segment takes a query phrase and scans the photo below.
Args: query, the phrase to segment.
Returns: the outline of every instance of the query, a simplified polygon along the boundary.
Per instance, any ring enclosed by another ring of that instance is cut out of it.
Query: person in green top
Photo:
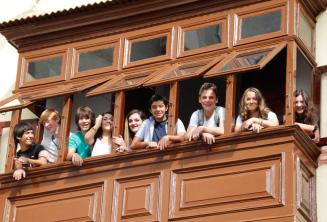
[[[68,153],[66,159],[72,161],[73,165],[77,166],[81,166],[83,163],[83,159],[84,159],[91,156],[91,148],[89,144],[85,141],[85,134],[90,130],[92,130],[91,126],[93,126],[95,122],[95,115],[90,107],[86,106],[82,106],[77,109],[77,111],[75,117],[75,122],[79,131],[76,132],[71,134],[69,138],[68,147]]]

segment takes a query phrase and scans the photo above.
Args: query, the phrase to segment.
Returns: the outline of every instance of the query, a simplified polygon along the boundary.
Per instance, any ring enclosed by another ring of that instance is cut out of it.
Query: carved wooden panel
[[[315,214],[314,210],[315,202],[315,196],[313,196],[315,189],[316,183],[315,185],[315,180],[314,176],[301,160],[298,158],[296,159],[297,169],[297,199],[296,201],[297,205],[297,209],[298,209],[303,221],[314,221],[315,219]]]
[[[247,211],[254,209],[278,206],[282,205],[282,197],[283,187],[281,171],[284,165],[280,155],[272,159],[266,159],[259,163],[252,163],[250,162],[225,164],[191,168],[186,168],[179,170],[175,170],[172,175],[171,187],[170,218],[179,218],[217,213],[225,213],[233,211]]]
[[[160,193],[160,184],[161,178],[160,173],[154,173],[152,174],[145,174],[127,178],[118,179],[115,181],[113,206],[112,221],[141,221],[139,222],[148,221],[159,221]]]
[[[103,202],[102,198],[103,194],[103,183],[98,183],[96,184],[89,184],[83,187],[73,187],[66,189],[60,189],[49,192],[38,192],[30,194],[14,196],[9,196],[4,209],[6,217],[5,221],[27,222],[28,221],[40,221],[44,222],[51,221],[100,221],[101,211]]]

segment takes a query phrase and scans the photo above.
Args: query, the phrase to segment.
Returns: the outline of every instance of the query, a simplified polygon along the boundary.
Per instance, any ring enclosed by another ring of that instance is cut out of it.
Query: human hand
[[[102,124],[102,120],[103,116],[102,115],[98,115],[95,121],[95,125],[96,129],[100,128]]]
[[[254,123],[252,124],[251,125],[249,129],[250,130],[254,132],[255,132],[259,133],[261,129],[265,128],[259,124],[255,123]]]
[[[169,135],[165,135],[167,136],[162,137],[158,143],[158,146],[160,150],[164,150],[170,143],[170,139]]]
[[[13,174],[13,178],[16,180],[19,180],[26,177],[26,173],[24,169],[18,169],[16,170],[15,170]]]
[[[28,158],[24,156],[20,156],[17,160],[21,163],[24,164],[28,164],[29,162],[29,158]]]
[[[206,143],[210,145],[214,143],[215,142],[215,138],[212,134],[208,133],[202,133],[202,140]]]
[[[74,166],[82,166],[83,162],[83,160],[79,155],[78,153],[74,153],[72,156],[72,162]]]
[[[158,146],[157,142],[149,141],[147,147],[146,145],[146,149],[149,149],[158,148]]]
[[[195,128],[191,133],[190,138],[189,136],[189,141],[194,140],[198,140],[200,137],[203,131],[204,127],[205,126],[199,126]]]
[[[117,152],[123,152],[127,150],[128,150],[128,149],[124,140],[120,134],[117,138],[117,136],[113,136],[113,143],[117,145],[118,147],[116,149]]]

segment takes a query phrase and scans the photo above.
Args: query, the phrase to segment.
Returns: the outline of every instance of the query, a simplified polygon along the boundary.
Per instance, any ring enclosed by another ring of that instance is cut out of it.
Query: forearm
[[[147,142],[145,142],[137,138],[138,139],[134,138],[130,147],[132,149],[141,149],[145,148],[150,144]]]
[[[313,125],[305,124],[296,122],[295,124],[299,126],[300,126],[301,129],[310,135],[311,134],[313,133],[315,126]]]
[[[66,157],[66,160],[72,160],[72,156],[76,153],[75,149],[69,149],[68,153]]]
[[[98,127],[96,126],[92,127],[86,132],[86,133],[84,137],[85,138],[85,142],[90,145],[92,145],[94,142],[94,137],[98,129]]]
[[[34,165],[40,166],[48,164],[47,163],[47,159],[43,157],[38,158],[40,159],[29,159],[29,163],[33,164]]]
[[[168,135],[169,137],[169,141],[172,141],[170,142],[176,143],[181,142],[185,140],[185,133],[179,133],[181,134],[173,135]]]
[[[221,127],[204,127],[202,132],[205,133],[209,133],[215,136],[223,135],[224,133],[224,126],[219,126]]]

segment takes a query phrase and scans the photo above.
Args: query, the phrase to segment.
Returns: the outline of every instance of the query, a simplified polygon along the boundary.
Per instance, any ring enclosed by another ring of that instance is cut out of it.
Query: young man
[[[178,119],[176,124],[175,131],[175,135],[167,135],[167,131],[168,121],[166,114],[168,107],[168,101],[163,97],[159,95],[155,94],[150,98],[149,105],[149,110],[152,115],[150,118],[145,120],[140,127],[135,136],[133,140],[131,145],[131,149],[152,148],[159,148],[162,150],[166,148],[168,144],[176,142],[180,142],[184,140],[185,128],[181,120]]]
[[[77,132],[71,134],[69,138],[68,149],[68,153],[66,159],[72,161],[73,165],[77,166],[81,166],[83,163],[83,159],[84,159],[91,156],[91,148],[89,144],[85,141],[85,134],[90,130],[96,130],[90,127],[93,126],[95,122],[95,115],[90,107],[86,106],[83,106],[78,108],[75,117],[75,122],[77,126],[78,130]]]
[[[41,143],[48,152],[49,153],[49,157],[48,159],[50,163],[53,163],[57,161],[58,155],[58,139],[57,141],[60,125],[60,116],[58,111],[54,109],[47,109],[42,112],[42,113],[40,117],[39,122],[43,125],[45,130],[44,131],[43,138]]]
[[[204,83],[201,87],[199,91],[199,95],[198,100],[202,107],[202,109],[196,111],[192,114],[186,135],[189,141],[193,140],[197,140],[202,136],[202,140],[208,144],[211,144],[215,142],[215,136],[224,134],[224,127],[225,109],[222,107],[216,105],[218,102],[217,88],[215,84],[211,83]]]
[[[36,166],[46,165],[47,163],[48,154],[42,145],[38,144],[34,144],[34,131],[31,124],[26,122],[18,123],[14,128],[14,132],[13,133],[16,145],[19,144],[21,148],[17,151],[15,161],[15,170],[13,176],[15,180],[19,180],[26,177],[26,173],[24,168],[28,168]]]

